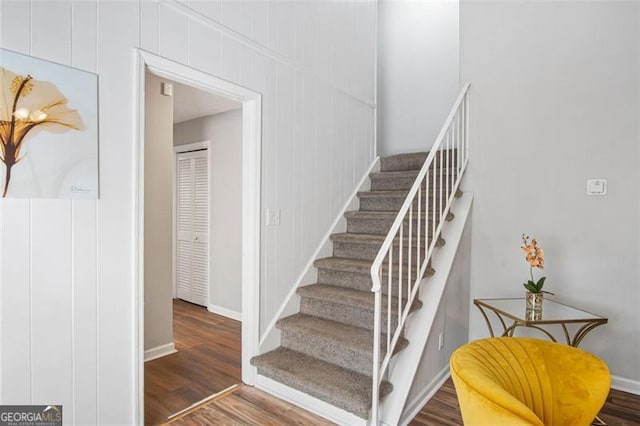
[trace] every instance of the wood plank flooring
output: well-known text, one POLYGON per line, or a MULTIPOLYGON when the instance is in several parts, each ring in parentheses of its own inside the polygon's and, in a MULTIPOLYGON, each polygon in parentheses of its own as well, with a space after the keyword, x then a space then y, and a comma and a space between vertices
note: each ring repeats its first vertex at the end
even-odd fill
POLYGON ((244 425, 251 426, 258 425, 273 426, 288 425, 329 426, 334 424, 313 414, 272 396, 253 387, 241 385, 238 389, 197 409, 171 422, 171 425, 191 426, 202 425, 222 425, 237 426, 244 425))
POLYGON ((209 312, 205 308, 180 300, 173 300, 174 314, 173 329, 177 353, 145 363, 145 424, 158 424, 164 421, 170 416, 213 394, 220 392, 230 386, 241 382, 241 323, 209 312))
MULTIPOLYGON (((412 426, 462 426, 463 424, 461 415, 458 404, 454 386, 452 380, 448 379, 429 402, 425 405, 419 413, 410 424, 412 426)), ((598 416, 609 426, 640 426, 640 396, 612 389, 607 401, 598 416)))

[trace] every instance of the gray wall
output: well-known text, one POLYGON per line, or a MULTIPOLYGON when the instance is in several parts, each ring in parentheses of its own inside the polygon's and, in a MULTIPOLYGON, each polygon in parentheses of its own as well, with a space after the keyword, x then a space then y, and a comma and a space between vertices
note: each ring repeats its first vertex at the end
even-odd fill
POLYGON ((162 79, 150 73, 146 73, 145 104, 146 111, 145 130, 145 192, 144 207, 145 215, 144 232, 145 322, 145 351, 173 342, 172 327, 172 292, 173 282, 172 255, 173 246, 172 238, 173 216, 172 180, 173 146, 172 142, 173 98, 161 95, 160 90, 162 79))
POLYGON ((428 150, 435 140, 458 93, 459 79, 459 1, 396 1, 382 0, 378 6, 378 85, 377 89, 378 147, 379 154, 388 154, 428 150))
POLYGON ((240 315, 242 307, 241 269, 242 263, 242 243, 241 239, 242 221, 242 109, 235 110, 187 121, 174 125, 174 144, 178 145, 209 140, 211 152, 210 187, 210 310, 224 314, 226 310, 240 315))
MULTIPOLYGON (((640 389, 640 347, 639 226, 639 152, 640 2, 488 2, 464 1, 461 5, 461 79, 472 81, 472 164, 463 188, 474 192, 471 287, 472 297, 523 297, 528 268, 519 249, 521 233, 528 233, 536 237, 546 254, 545 270, 536 272, 536 276, 548 276, 546 288, 556 293, 555 299, 609 317, 609 324, 596 329, 587 336, 581 347, 603 357, 614 375, 636 381, 635 386, 640 389), (588 197, 585 190, 588 177, 608 179, 608 194, 603 197, 588 197)), ((471 307, 470 338, 487 337, 487 329, 476 307, 471 307)))

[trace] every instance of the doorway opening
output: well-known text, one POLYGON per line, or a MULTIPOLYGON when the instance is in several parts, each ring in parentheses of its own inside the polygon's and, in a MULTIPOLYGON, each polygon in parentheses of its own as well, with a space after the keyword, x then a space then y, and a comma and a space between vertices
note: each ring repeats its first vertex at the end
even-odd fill
MULTIPOLYGON (((195 400, 174 401, 174 408, 167 407, 176 412, 222 389, 206 386, 216 379, 223 388, 232 380, 254 385, 255 369, 248 364, 258 347, 260 212, 260 153, 261 95, 212 76, 143 51, 137 50, 138 92, 138 152, 136 238, 138 349, 138 418, 141 425, 145 420, 145 370, 153 376, 148 388, 162 389, 170 379, 172 384, 186 383, 185 391, 177 389, 175 395, 189 394, 203 397, 195 400), (216 359, 221 361, 218 369, 210 368, 211 379, 198 383, 197 375, 189 376, 187 362, 196 371, 209 368, 216 359), (175 118, 163 120, 162 110, 167 104, 175 118), (237 291, 225 286, 235 282, 237 291), (217 346, 200 346, 213 341, 217 346), (231 367, 236 353, 235 370, 231 367), (233 233, 233 237, 225 236, 225 232, 233 233)), ((145 422, 167 420, 159 417, 145 422)))

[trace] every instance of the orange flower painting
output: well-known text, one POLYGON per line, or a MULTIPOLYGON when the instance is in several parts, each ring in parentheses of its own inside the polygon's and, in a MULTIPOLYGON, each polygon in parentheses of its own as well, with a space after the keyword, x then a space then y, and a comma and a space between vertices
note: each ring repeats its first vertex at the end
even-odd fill
MULTIPOLYGON (((97 183, 97 117, 92 119, 92 132, 86 137, 71 139, 58 136, 68 132, 82 133, 86 129, 81 112, 69 105, 69 100, 54 82, 35 78, 38 71, 38 65, 35 61, 33 74, 10 68, 11 59, 18 58, 15 62, 17 68, 25 68, 32 61, 38 60, 2 50, 0 54, 0 135, 0 174, 2 198, 12 195, 14 188, 14 173, 20 172, 19 188, 15 188, 15 196, 32 197, 57 198, 61 194, 60 186, 68 187, 68 192, 88 187, 86 178, 77 178, 77 170, 70 174, 69 170, 89 157, 94 157, 97 183), (22 166, 26 159, 30 160, 30 166, 22 166), (41 139, 41 144, 32 144, 37 139, 41 139), (94 149, 86 146, 92 143, 96 145, 94 149), (26 148, 30 144, 34 145, 33 149, 26 148), (76 184, 69 182, 75 180, 76 184)), ((64 76, 68 72, 70 79, 73 71, 88 74, 61 65, 46 63, 45 71, 49 68, 51 76, 64 76)), ((95 180, 90 176, 89 181, 95 180)), ((81 167, 86 171, 88 167, 81 167)))

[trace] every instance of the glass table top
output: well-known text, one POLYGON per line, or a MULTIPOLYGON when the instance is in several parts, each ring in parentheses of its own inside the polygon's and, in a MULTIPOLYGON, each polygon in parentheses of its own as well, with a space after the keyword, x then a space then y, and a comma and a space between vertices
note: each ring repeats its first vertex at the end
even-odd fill
POLYGON ((522 298, 506 298, 502 299, 475 299, 474 303, 500 313, 512 319, 524 322, 584 322, 603 319, 606 318, 548 299, 544 299, 541 315, 534 320, 527 319, 526 299, 522 298))

